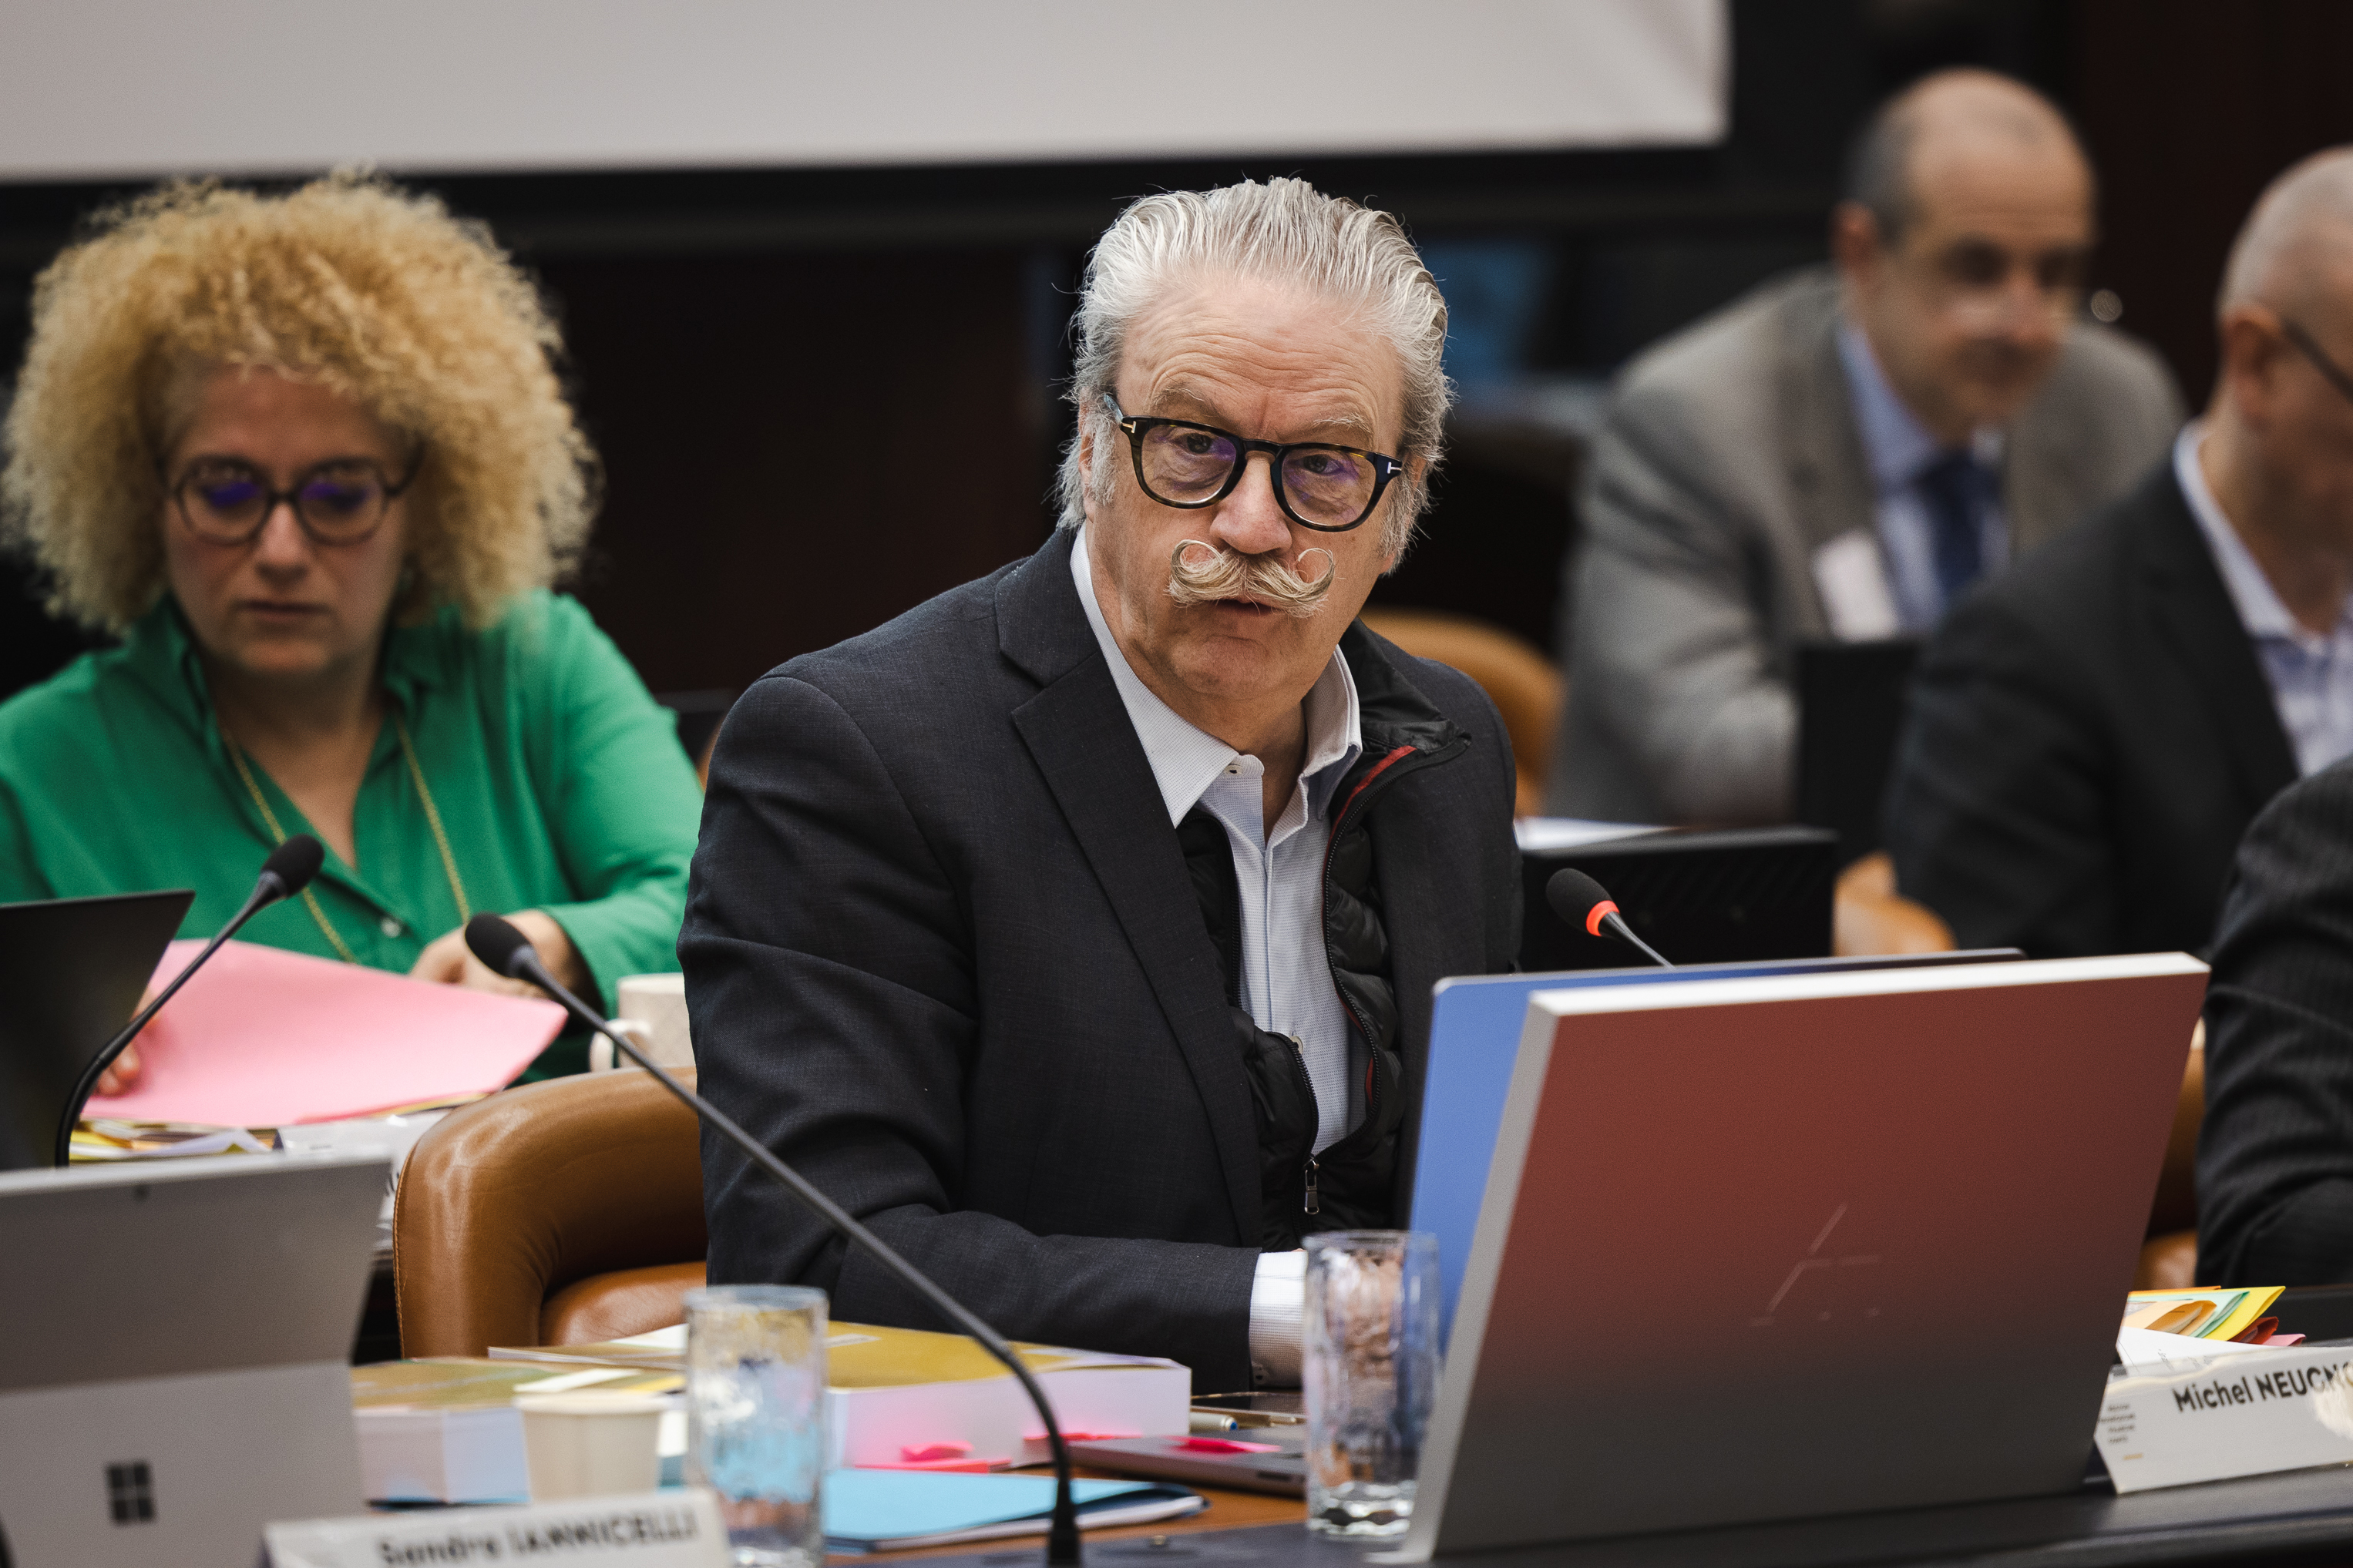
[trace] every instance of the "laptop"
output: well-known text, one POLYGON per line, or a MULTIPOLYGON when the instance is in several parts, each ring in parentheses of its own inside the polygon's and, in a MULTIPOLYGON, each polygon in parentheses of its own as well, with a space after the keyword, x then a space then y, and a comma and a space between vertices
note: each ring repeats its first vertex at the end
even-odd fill
MULTIPOLYGON (((2071 1493, 2079 1488, 2207 971, 2175 954, 1790 973, 1541 990, 1530 997, 1459 1300, 1403 1562, 1472 1552, 2071 1493)), ((1881 1556, 1919 1552, 1919 1516, 1890 1514, 1881 1556)), ((1744 1560, 1734 1535, 1686 1538, 1725 1563, 1744 1560)))
POLYGON ((1779 961, 1760 963, 1447 978, 1436 985, 1424 1095, 1410 1180, 1409 1228, 1436 1236, 1440 1258, 1441 1335, 1449 1333, 1469 1255, 1532 995, 1551 990, 1919 968, 2016 961, 2024 955, 2014 948, 1932 953, 1779 961))
POLYGON ((187 889, 104 897, 0 904, 0 1171, 50 1167, 73 1088, 92 1058, 129 1021, 194 897, 187 889))
POLYGON ((1797 648, 1794 682, 1799 711, 1795 790, 1797 820, 1836 832, 1841 866, 1882 847, 1884 795, 1899 740, 1910 681, 1922 648, 1917 639, 1898 638, 1859 642, 1806 642, 1797 648))
POLYGON ((0 1173, 0 1559, 16 1568, 128 1568, 156 1563, 250 1564, 269 1521, 352 1515, 364 1508, 347 1363, 367 1289, 377 1213, 390 1172, 385 1158, 286 1155, 195 1158, 0 1173))
MULTIPOLYGON (((1428 1073, 1412 1187, 1410 1229, 1434 1233, 1439 1240, 1442 1331, 1450 1324, 1471 1247, 1493 1151, 1505 1109, 1520 1031, 1531 996, 1546 990, 1802 973, 1812 973, 2008 961, 2022 956, 2015 949, 2000 949, 1919 955, 1784 961, 1757 963, 1448 978, 1436 986, 1428 1073)), ((1306 1473, 1303 1398, 1296 1391, 1196 1397, 1195 1411, 1230 1406, 1240 1421, 1269 1423, 1182 1436, 1080 1439, 1071 1445, 1075 1461, 1114 1471, 1245 1490, 1303 1496, 1306 1473)))

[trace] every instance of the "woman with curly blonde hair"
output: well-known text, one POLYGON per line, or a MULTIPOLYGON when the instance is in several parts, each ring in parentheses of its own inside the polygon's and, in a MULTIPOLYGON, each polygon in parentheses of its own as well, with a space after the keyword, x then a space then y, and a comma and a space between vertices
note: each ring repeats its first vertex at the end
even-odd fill
POLYGON ((670 720, 576 602, 548 590, 583 547, 592 516, 596 460, 554 373, 559 333, 531 283, 480 227, 376 180, 341 174, 276 197, 207 184, 174 184, 109 213, 37 280, 32 337, 7 419, 0 500, 7 536, 45 569, 54 610, 120 634, 121 642, 0 706, 0 900, 194 887, 185 931, 210 932, 237 906, 271 844, 309 830, 332 852, 311 891, 255 919, 248 939, 459 984, 506 987, 466 952, 458 930, 474 910, 509 910, 557 974, 591 995, 624 973, 671 968, 700 798, 670 720))

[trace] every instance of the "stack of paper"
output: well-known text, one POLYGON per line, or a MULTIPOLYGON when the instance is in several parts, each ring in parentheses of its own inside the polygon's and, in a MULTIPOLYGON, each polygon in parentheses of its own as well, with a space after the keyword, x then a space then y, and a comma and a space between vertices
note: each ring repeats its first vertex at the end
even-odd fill
POLYGON ((2284 1292, 2284 1287, 2246 1287, 2197 1289, 2146 1290, 2129 1292, 2123 1324, 2125 1328, 2221 1342, 2266 1343, 2277 1328, 2277 1319, 2265 1314, 2284 1292))
MULTIPOLYGON (((836 1322, 827 1343, 831 1465, 895 1466, 922 1461, 920 1456, 954 1452, 964 1468, 1041 1463, 1049 1457, 1043 1429, 1019 1384, 990 1354, 962 1335, 836 1322)), ((1180 1436, 1188 1431, 1190 1371, 1170 1360, 1024 1344, 1016 1347, 1050 1400, 1066 1438, 1180 1436)), ((491 1357, 559 1364, 602 1364, 649 1370, 683 1369, 685 1329, 681 1325, 620 1342, 543 1348, 494 1347, 491 1357)))
POLYGON ((541 1365, 457 1357, 379 1363, 352 1369, 353 1400, 365 1498, 375 1502, 485 1503, 524 1500, 530 1492, 522 1418, 512 1403, 517 1394, 555 1393, 591 1385, 604 1391, 655 1394, 675 1394, 684 1383, 677 1373, 646 1373, 611 1367, 555 1373, 541 1365))

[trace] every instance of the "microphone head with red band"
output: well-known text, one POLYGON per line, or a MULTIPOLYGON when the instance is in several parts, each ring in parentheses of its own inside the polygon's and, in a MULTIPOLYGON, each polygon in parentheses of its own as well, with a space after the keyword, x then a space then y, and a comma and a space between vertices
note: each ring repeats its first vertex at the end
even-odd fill
POLYGON ((1592 877, 1578 869, 1568 867, 1554 874, 1546 883, 1546 895, 1549 906, 1564 921, 1581 927, 1596 937, 1603 935, 1602 922, 1608 916, 1619 913, 1619 908, 1607 892, 1592 877))

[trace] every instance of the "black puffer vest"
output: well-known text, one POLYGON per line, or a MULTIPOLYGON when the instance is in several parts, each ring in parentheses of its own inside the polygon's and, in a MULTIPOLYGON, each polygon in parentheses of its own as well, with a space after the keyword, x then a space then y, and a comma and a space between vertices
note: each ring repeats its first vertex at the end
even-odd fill
POLYGON ((1235 1040, 1250 1082, 1257 1115, 1261 1175, 1261 1249, 1290 1250, 1308 1233, 1392 1226, 1398 1136, 1408 1097, 1398 1040, 1398 1018, 1368 818, 1380 795, 1415 770, 1452 761, 1466 750, 1470 740, 1403 679, 1358 623, 1339 643, 1357 689, 1364 750, 1333 794, 1323 879, 1323 929, 1326 959, 1365 1065, 1362 1121, 1318 1154, 1312 1150, 1318 1121, 1317 1103, 1296 1041, 1258 1026, 1241 1003, 1240 883, 1224 826, 1198 805, 1180 824, 1177 834, 1208 931, 1223 964, 1235 1040))

